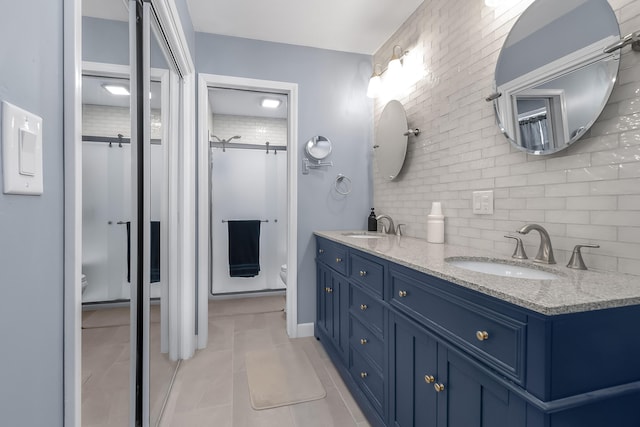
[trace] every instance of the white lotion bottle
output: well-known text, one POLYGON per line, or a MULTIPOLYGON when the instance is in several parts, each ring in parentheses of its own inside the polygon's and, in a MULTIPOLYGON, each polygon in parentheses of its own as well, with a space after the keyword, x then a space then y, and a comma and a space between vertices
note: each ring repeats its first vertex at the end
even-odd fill
POLYGON ((444 216, 442 213, 442 209, 441 202, 432 202, 431 212, 428 216, 427 223, 427 241, 431 243, 444 243, 444 216))

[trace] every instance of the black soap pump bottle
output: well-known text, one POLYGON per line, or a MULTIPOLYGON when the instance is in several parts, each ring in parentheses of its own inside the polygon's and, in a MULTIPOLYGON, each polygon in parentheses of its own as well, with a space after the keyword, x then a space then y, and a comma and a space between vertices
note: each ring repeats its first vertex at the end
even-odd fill
POLYGON ((368 218, 368 231, 371 231, 376 232, 377 230, 377 222, 376 215, 374 211, 374 208, 371 208, 371 212, 368 218))

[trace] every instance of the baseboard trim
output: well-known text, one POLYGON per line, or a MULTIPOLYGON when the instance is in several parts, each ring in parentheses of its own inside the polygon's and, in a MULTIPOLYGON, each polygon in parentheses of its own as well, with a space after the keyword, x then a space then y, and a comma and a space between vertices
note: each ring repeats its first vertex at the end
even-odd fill
POLYGON ((313 322, 309 323, 299 324, 297 326, 297 336, 298 338, 315 336, 314 335, 314 323, 313 322))

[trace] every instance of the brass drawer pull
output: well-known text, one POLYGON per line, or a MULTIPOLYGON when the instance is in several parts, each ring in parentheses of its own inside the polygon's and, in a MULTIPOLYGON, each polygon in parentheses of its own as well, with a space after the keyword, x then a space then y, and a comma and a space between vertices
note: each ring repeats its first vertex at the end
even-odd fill
POLYGON ((365 304, 361 304, 360 307, 361 310, 363 311, 367 310, 368 306, 365 304))
POLYGON ((364 379, 368 376, 367 372, 361 372, 360 375, 362 379, 364 379))
POLYGON ((398 294, 400 298, 401 297, 406 297, 407 295, 407 291, 401 290, 400 290, 398 294))
POLYGON ((445 387, 444 384, 440 383, 435 383, 434 386, 434 390, 435 388, 436 392, 440 392, 444 391, 445 387))
POLYGON ((367 275, 367 271, 361 270, 359 273, 359 274, 361 277, 365 277, 367 275))
POLYGON ((489 335, 487 331, 477 331, 476 333, 476 337, 479 341, 483 341, 488 340, 489 336, 489 335))
POLYGON ((342 258, 336 258, 336 263, 338 263, 342 262, 342 258))
POLYGON ((362 338, 360 341, 361 345, 363 345, 367 344, 368 340, 366 338, 362 338))
POLYGON ((434 376, 430 375, 425 375, 424 378, 425 382, 428 384, 434 383, 435 381, 435 380, 434 376))
POLYGON ((324 249, 320 249, 317 251, 321 254, 323 254, 325 252, 324 249))

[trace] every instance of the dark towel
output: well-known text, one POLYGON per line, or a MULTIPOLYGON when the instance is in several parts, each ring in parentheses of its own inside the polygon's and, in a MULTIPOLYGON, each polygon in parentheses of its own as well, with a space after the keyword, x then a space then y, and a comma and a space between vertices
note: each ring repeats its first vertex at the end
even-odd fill
POLYGON ((150 232, 150 283, 160 282, 160 255, 161 251, 160 238, 160 221, 151 221, 150 224, 151 229, 150 232))
MULTIPOLYGON (((151 221, 150 226, 150 283, 160 282, 160 226, 160 221, 151 221)), ((130 258, 130 250, 131 240, 130 235, 131 225, 129 221, 126 222, 127 242, 127 281, 130 282, 131 263, 130 258)))
POLYGON ((260 270, 259 259, 260 220, 249 220, 247 221, 228 221, 229 249, 229 272, 231 277, 252 277, 257 276, 260 270))

